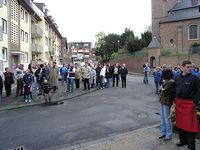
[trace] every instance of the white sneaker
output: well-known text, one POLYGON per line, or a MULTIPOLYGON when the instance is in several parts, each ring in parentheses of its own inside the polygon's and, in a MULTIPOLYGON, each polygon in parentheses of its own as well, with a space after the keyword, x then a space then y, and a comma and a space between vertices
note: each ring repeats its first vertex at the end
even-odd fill
POLYGON ((27 103, 28 101, 26 98, 25 102, 27 103))
POLYGON ((31 102, 31 100, 28 101, 31 102))

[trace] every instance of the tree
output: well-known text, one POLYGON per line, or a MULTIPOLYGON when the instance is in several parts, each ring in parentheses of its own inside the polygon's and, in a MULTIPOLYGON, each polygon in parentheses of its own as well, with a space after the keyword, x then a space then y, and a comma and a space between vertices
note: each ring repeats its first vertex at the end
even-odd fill
POLYGON ((124 33, 121 34, 120 39, 120 46, 123 47, 124 47, 126 43, 128 38, 130 37, 128 36, 132 36, 134 38, 135 37, 133 31, 128 28, 125 28, 125 29, 124 33))
POLYGON ((144 47, 147 47, 151 41, 152 39, 152 33, 149 31, 145 31, 145 32, 141 34, 142 39, 144 42, 144 47))

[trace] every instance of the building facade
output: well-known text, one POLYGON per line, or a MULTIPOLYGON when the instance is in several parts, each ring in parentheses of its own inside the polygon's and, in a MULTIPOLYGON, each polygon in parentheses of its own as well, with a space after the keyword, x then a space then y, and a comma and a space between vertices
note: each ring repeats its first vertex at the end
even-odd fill
POLYGON ((84 62, 89 60, 91 56, 92 47, 92 43, 90 42, 70 42, 72 43, 68 43, 69 55, 71 58, 71 62, 76 63, 84 62))
MULTIPOLYGON (((166 50, 169 49, 174 51, 177 53, 189 53, 193 44, 198 43, 200 43, 200 29, 199 31, 200 23, 200 1, 198 0, 152 0, 152 33, 153 37, 151 42, 148 47, 152 49, 153 49, 150 53, 149 57, 150 61, 153 61, 159 59, 159 55, 161 54, 162 50, 166 50)), ((154 64, 156 63, 151 63, 154 64)))
POLYGON ((48 15, 48 11, 46 8, 44 3, 34 3, 33 0, 0 0, 0 20, 1 18, 0 27, 0 67, 3 72, 4 67, 8 67, 12 70, 14 70, 18 64, 23 64, 27 68, 29 63, 32 61, 35 63, 50 63, 55 60, 59 65, 60 61, 59 55, 61 50, 61 44, 62 36, 58 30, 58 27, 52 17, 48 15))

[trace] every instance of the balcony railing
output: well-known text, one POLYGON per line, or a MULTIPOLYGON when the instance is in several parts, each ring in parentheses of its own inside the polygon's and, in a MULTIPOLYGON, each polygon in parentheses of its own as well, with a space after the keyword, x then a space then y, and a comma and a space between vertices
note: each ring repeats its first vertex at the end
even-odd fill
POLYGON ((3 41, 3 30, 1 26, 0 27, 0 41, 3 41))
POLYGON ((31 49, 33 53, 42 53, 42 46, 41 46, 37 44, 32 43, 34 44, 31 45, 31 49))
POLYGON ((33 26, 32 24, 31 35, 31 36, 35 38, 39 38, 43 36, 43 32, 41 28, 36 24, 34 24, 33 26))

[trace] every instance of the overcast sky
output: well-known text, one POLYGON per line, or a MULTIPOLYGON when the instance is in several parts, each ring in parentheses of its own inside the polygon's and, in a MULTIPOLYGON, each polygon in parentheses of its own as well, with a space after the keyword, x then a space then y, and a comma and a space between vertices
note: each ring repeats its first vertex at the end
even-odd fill
POLYGON ((143 32, 147 26, 151 25, 151 0, 34 0, 34 2, 42 2, 46 4, 47 9, 49 9, 49 15, 52 15, 54 19, 58 26, 58 28, 62 36, 67 37, 68 42, 75 42, 79 41, 88 42, 95 42, 95 35, 99 32, 120 34, 123 33, 125 28, 129 28, 134 31, 135 35, 138 36, 143 32))

